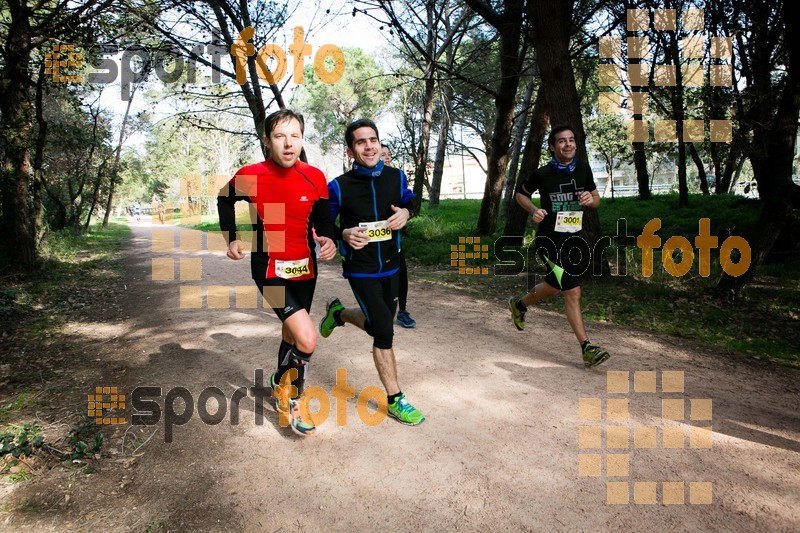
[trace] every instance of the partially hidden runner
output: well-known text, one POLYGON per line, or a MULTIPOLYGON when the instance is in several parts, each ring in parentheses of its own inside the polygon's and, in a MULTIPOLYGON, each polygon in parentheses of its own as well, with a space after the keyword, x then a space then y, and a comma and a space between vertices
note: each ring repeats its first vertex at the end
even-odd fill
MULTIPOLYGON (((398 298, 398 309, 396 317, 396 323, 406 328, 412 328, 416 326, 416 322, 411 316, 407 309, 407 303, 409 286, 408 279, 408 270, 404 254, 400 254, 400 262, 398 298)), ((391 166, 392 162, 391 151, 388 145, 381 143, 381 159, 385 166, 391 166)))
POLYGON ((343 276, 348 280, 359 308, 345 308, 337 297, 332 298, 327 302, 326 314, 320 323, 320 332, 323 337, 329 337, 334 329, 347 323, 355 325, 373 337, 373 360, 387 394, 388 414, 406 425, 418 425, 425 420, 423 414, 408 402, 398 383, 395 353, 393 349, 393 320, 397 304, 400 263, 402 255, 400 231, 412 215, 412 199, 416 196, 409 190, 405 175, 401 170, 384 165, 381 159, 381 148, 377 127, 371 120, 361 119, 349 124, 345 133, 347 153, 354 161, 352 169, 329 183, 331 218, 335 221, 340 220, 335 230, 343 260, 343 276))
POLYGON ((303 146, 304 118, 291 110, 280 110, 268 116, 264 123, 265 143, 271 152, 268 160, 241 168, 220 192, 217 200, 220 227, 229 245, 227 256, 235 261, 244 258, 245 243, 237 235, 234 204, 241 200, 252 203, 257 214, 251 257, 252 276, 259 290, 282 322, 282 339, 278 353, 277 369, 270 377, 276 408, 281 415, 282 425, 287 422, 296 434, 307 437, 315 432, 315 425, 312 419, 302 420, 298 399, 303 391, 310 359, 316 347, 317 337, 314 325, 309 315, 317 279, 316 239, 320 246, 319 259, 332 260, 336 252, 325 176, 321 170, 298 160, 303 146))
POLYGON ((520 298, 512 297, 508 302, 514 324, 519 331, 524 330, 527 306, 560 293, 564 296, 566 317, 580 345, 585 366, 592 367, 601 364, 610 357, 606 351, 589 341, 584 325, 580 303, 581 290, 579 284, 579 275, 589 267, 590 251, 582 232, 583 209, 595 209, 601 204, 589 163, 577 160, 574 130, 568 125, 553 127, 548 139, 549 148, 554 156, 548 164, 532 172, 517 188, 515 198, 519 205, 532 215, 532 220, 538 224, 534 245, 537 254, 547 266, 547 276, 529 292, 520 298), (541 208, 537 208, 531 200, 532 193, 537 190, 541 193, 541 208), (581 258, 577 261, 573 260, 577 256, 581 258))

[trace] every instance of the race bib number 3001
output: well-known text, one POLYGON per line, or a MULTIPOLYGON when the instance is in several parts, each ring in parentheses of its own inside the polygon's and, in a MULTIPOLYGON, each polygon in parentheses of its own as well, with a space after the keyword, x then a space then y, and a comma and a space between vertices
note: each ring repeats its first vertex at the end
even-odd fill
POLYGON ((291 261, 285 261, 275 260, 275 272, 277 276, 286 279, 296 278, 310 273, 309 266, 309 261, 307 257, 306 259, 291 261))
POLYGON ((555 232, 575 233, 580 231, 582 227, 583 211, 573 211, 569 212, 563 211, 559 211, 556 217, 555 232))
POLYGON ((389 240, 392 236, 392 231, 388 226, 388 222, 384 220, 382 221, 363 223, 359 223, 359 228, 366 229, 369 238, 369 242, 377 242, 389 240))

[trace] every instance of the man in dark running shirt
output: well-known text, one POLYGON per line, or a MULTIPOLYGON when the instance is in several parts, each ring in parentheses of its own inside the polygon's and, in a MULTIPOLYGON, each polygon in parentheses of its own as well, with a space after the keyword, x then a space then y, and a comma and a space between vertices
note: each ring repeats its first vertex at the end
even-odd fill
POLYGON ((302 116, 289 110, 281 110, 265 118, 264 133, 270 152, 270 159, 240 169, 218 196, 220 227, 229 244, 227 256, 235 261, 244 258, 244 243, 237 237, 234 204, 240 200, 250 202, 257 215, 254 234, 256 243, 251 254, 251 267, 253 279, 282 322, 282 341, 279 349, 277 370, 270 378, 274 398, 283 424, 286 420, 295 433, 304 436, 314 434, 315 426, 312 419, 302 420, 297 398, 302 394, 309 360, 316 346, 317 335, 309 315, 317 278, 315 243, 312 227, 316 230, 316 241, 320 246, 319 259, 330 260, 336 253, 328 200, 327 183, 322 171, 298 160, 303 144, 304 122, 302 116))
POLYGON ((400 231, 411 216, 413 194, 408 188, 406 177, 401 170, 386 166, 381 159, 381 147, 376 125, 370 120, 362 119, 349 124, 345 133, 348 154, 354 161, 352 170, 333 180, 329 185, 331 219, 341 221, 335 229, 343 261, 343 276, 347 278, 360 308, 344 308, 338 298, 331 298, 327 305, 326 314, 320 324, 320 333, 327 338, 335 328, 349 322, 367 332, 373 339, 373 359, 387 394, 388 414, 406 425, 417 425, 425 420, 423 414, 408 402, 398 383, 396 361, 393 346, 393 323, 398 295, 398 279, 402 255, 400 231))
POLYGON ((575 136, 570 126, 554 127, 548 139, 549 147, 554 156, 549 163, 531 173, 517 188, 515 197, 519 205, 529 213, 538 225, 534 245, 537 253, 548 268, 544 281, 536 285, 532 291, 520 298, 510 298, 509 305, 513 321, 518 330, 524 330, 526 307, 560 292, 564 295, 566 317, 581 346, 583 360, 586 367, 593 367, 607 360, 610 356, 606 351, 590 342, 585 330, 580 303, 579 275, 589 266, 588 246, 581 246, 585 241, 582 232, 583 209, 595 209, 601 204, 589 163, 577 160, 575 136), (541 197, 541 208, 537 208, 531 201, 532 193, 538 189, 541 197), (575 257, 580 257, 580 261, 573 263, 575 257))

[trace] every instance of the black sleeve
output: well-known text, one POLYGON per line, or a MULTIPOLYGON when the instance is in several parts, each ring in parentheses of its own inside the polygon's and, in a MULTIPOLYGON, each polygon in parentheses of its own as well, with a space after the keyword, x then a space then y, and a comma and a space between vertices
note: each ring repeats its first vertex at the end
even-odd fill
MULTIPOLYGON (((313 224, 318 236, 323 236, 332 239, 336 238, 335 234, 336 234, 334 225, 331 219, 331 211, 328 199, 321 198, 315 202, 312 208, 313 224)), ((341 238, 341 230, 339 230, 339 238, 341 238)))
POLYGON ((587 176, 586 181, 584 185, 584 191, 591 192, 598 189, 593 178, 593 173, 589 164, 585 162, 585 169, 587 176))
POLYGON ((339 224, 334 223, 332 226, 333 226, 333 231, 335 239, 336 240, 342 241, 343 239, 343 232, 344 230, 345 229, 341 228, 339 224))
POLYGON ((538 189, 537 176, 537 172, 534 170, 527 175, 524 179, 520 179, 516 188, 515 193, 519 193, 524 195, 530 198, 533 192, 538 189))
POLYGON ((236 195, 235 176, 218 192, 217 199, 217 205, 219 220, 219 225, 227 244, 236 239, 235 202, 242 200, 250 202, 249 196, 240 196, 236 195))

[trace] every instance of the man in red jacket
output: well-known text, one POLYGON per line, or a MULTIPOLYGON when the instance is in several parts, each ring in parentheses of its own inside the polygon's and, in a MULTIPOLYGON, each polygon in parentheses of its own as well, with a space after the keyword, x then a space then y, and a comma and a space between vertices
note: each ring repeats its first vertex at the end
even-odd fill
POLYGON ((290 110, 280 110, 268 116, 264 124, 265 141, 270 151, 270 159, 240 169, 218 196, 220 227, 229 244, 227 256, 235 261, 244 258, 244 244, 236 234, 234 203, 241 200, 252 203, 258 216, 255 225, 256 244, 251 254, 251 267, 253 279, 282 322, 282 341, 279 349, 277 370, 270 377, 277 410, 287 417, 292 431, 304 437, 315 432, 313 420, 302 420, 297 399, 302 394, 308 363, 316 346, 317 334, 309 315, 317 278, 317 262, 316 243, 320 245, 319 258, 327 261, 334 257, 336 250, 328 200, 327 182, 322 171, 299 160, 303 144, 304 121, 302 116, 290 110), (281 380, 287 372, 297 373, 291 387, 281 380))

